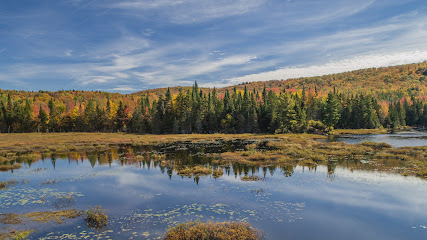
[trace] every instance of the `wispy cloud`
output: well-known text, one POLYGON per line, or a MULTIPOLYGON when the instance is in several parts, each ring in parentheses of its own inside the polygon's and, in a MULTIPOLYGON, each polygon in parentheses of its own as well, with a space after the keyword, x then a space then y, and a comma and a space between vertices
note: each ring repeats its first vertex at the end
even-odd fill
POLYGON ((158 0, 154 1, 150 0, 141 1, 130 0, 108 5, 110 7, 126 11, 124 14, 131 12, 143 15, 148 11, 158 10, 163 14, 160 14, 174 23, 179 24, 185 24, 201 22, 213 19, 242 15, 255 10, 263 4, 265 3, 265 0, 234 0, 236 1, 220 0, 213 1, 207 0, 158 0))

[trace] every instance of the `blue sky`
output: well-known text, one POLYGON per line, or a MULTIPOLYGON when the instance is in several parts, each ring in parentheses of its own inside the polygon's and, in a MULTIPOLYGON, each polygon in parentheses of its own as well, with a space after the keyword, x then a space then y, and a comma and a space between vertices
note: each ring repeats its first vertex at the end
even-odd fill
POLYGON ((196 81, 203 87, 222 87, 249 81, 259 81, 306 76, 313 76, 364 68, 419 62, 427 60, 427 7, 424 0, 208 0, 56 0, 1 0, 0 5, 0 88, 23 90, 56 90, 67 89, 96 90, 127 93, 152 88, 171 86, 190 86, 196 81))

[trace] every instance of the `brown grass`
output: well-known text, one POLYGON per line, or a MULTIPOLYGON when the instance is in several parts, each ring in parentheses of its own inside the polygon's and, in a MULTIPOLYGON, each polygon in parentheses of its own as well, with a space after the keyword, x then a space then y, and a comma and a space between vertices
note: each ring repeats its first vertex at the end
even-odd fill
MULTIPOLYGON (((41 152, 62 152, 82 150, 87 150, 106 149, 111 145, 126 144, 132 144, 133 146, 144 145, 154 145, 164 143, 171 143, 179 141, 188 141, 193 142, 223 140, 250 139, 280 139, 284 137, 291 136, 291 134, 272 135, 252 134, 193 134, 171 135, 144 135, 117 133, 16 133, 12 134, 1 134, 0 143, 0 155, 9 159, 18 153, 41 152)), ((305 134, 298 134, 295 138, 309 138, 313 139, 318 138, 324 138, 324 136, 305 134)))
POLYGON ((168 229, 164 238, 166 240, 234 240, 255 240, 264 239, 263 234, 258 230, 251 227, 248 223, 234 222, 222 222, 216 223, 209 221, 206 223, 199 221, 192 221, 194 222, 182 223, 177 226, 168 229))
POLYGON ((107 225, 108 217, 108 216, 105 209, 104 209, 100 206, 95 206, 94 208, 92 207, 85 211, 86 218, 85 219, 89 227, 94 228, 101 228, 107 225))
POLYGON ((377 134, 385 134, 387 133, 387 129, 334 129, 334 134, 339 135, 349 135, 360 134, 364 135, 377 134))

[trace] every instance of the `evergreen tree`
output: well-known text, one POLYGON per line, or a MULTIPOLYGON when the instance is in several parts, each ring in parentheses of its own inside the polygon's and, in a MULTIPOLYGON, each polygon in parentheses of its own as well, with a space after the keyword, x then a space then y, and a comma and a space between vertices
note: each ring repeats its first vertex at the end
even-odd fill
POLYGON ((333 93, 329 93, 328 96, 326 103, 325 116, 324 122, 327 127, 334 127, 339 120, 340 118, 340 105, 336 95, 333 93))

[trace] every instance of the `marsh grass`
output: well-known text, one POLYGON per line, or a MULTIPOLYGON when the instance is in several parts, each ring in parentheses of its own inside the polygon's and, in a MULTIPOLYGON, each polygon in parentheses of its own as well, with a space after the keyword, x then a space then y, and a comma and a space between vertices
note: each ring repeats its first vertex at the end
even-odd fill
POLYGON ((20 182, 16 180, 9 180, 7 181, 1 181, 0 184, 0 190, 2 190, 6 189, 10 186, 16 185, 20 182))
POLYGON ((258 230, 250 226, 250 224, 241 222, 216 222, 209 221, 205 223, 200 221, 191 221, 193 222, 181 223, 174 227, 168 229, 163 239, 168 240, 213 240, 257 240, 264 239, 264 235, 258 230))
POLYGON ((261 167, 273 165, 277 166, 298 165, 306 166, 310 168, 320 164, 326 165, 331 161, 335 161, 338 159, 351 161, 356 165, 351 168, 356 169, 365 168, 364 162, 368 159, 371 164, 371 169, 396 172, 400 173, 405 176, 410 175, 426 178, 427 166, 427 147, 415 147, 393 148, 387 143, 365 142, 358 144, 348 144, 340 142, 323 142, 295 135, 280 135, 280 139, 268 142, 265 150, 255 149, 252 145, 247 151, 225 152, 220 154, 214 162, 215 164, 228 165, 236 163, 253 167, 261 167), (395 163, 396 159, 401 163, 395 163))
POLYGON ((358 135, 356 134, 364 135, 381 134, 385 134, 387 133, 387 129, 334 129, 333 133, 336 135, 358 135))
POLYGON ((381 150, 385 148, 391 148, 393 147, 389 144, 385 143, 380 143, 369 141, 364 141, 366 142, 362 142, 361 145, 366 146, 372 148, 376 150, 381 150))
POLYGON ((91 207, 87 210, 85 211, 85 215, 86 215, 85 219, 89 228, 95 228, 99 229, 107 225, 108 217, 108 216, 105 209, 104 209, 100 206, 94 206, 96 207, 91 207))

